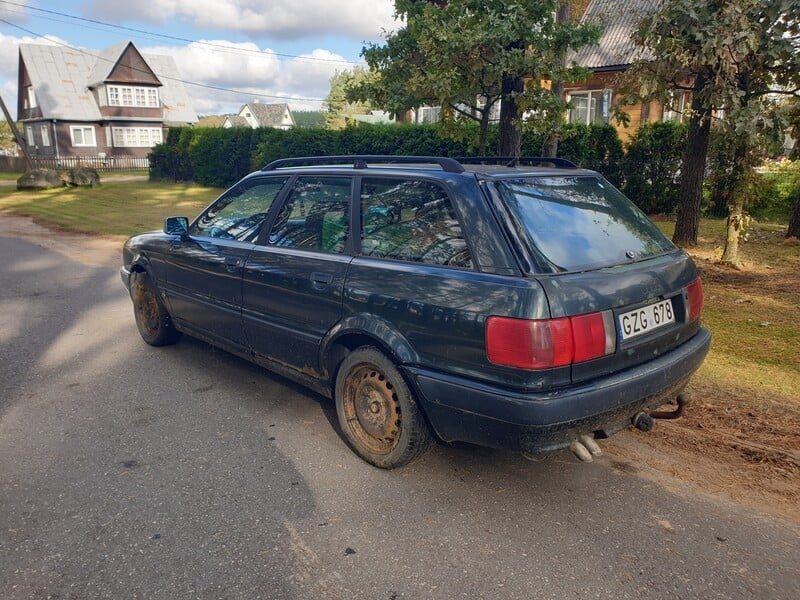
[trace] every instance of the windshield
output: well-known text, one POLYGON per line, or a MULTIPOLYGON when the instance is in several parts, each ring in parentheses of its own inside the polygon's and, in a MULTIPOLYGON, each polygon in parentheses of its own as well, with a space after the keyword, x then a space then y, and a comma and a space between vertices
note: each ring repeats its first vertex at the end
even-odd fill
POLYGON ((570 177, 541 177, 498 181, 496 185, 502 199, 509 210, 524 241, 530 244, 533 251, 544 258, 560 271, 578 271, 627 263, 675 250, 674 246, 658 228, 629 200, 612 185, 599 176, 574 176, 570 177))

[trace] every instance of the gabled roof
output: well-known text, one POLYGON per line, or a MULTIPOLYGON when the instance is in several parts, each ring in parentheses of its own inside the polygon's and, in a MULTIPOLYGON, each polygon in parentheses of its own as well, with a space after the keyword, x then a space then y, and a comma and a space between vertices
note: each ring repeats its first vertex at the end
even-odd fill
POLYGON ((95 66, 88 79, 88 87, 94 87, 103 83, 114 81, 126 83, 131 83, 135 82, 147 85, 161 85, 159 79, 152 71, 145 58, 129 40, 99 52, 92 52, 98 57, 95 66))
MULTIPOLYGON (((97 121, 102 119, 99 109, 89 88, 106 80, 131 42, 125 42, 104 51, 80 50, 62 46, 38 44, 21 44, 19 49, 21 60, 28 74, 44 118, 49 119, 84 121, 97 121)), ((142 57, 162 85, 158 90, 164 109, 164 122, 195 123, 197 119, 173 58, 169 56, 143 54, 142 57)))
POLYGON ((228 116, 224 118, 223 126, 226 126, 226 122, 228 127, 245 127, 249 129, 250 125, 245 117, 239 116, 228 116))
POLYGON ((289 105, 285 103, 273 104, 250 103, 243 106, 240 115, 245 108, 249 109, 253 117, 257 122, 259 127, 280 127, 283 123, 284 116, 287 111, 293 124, 294 122, 289 105))
POLYGON ((580 22, 599 23, 603 28, 603 32, 597 44, 586 46, 569 56, 570 62, 574 61, 579 65, 593 70, 615 68, 624 68, 633 63, 635 59, 645 57, 643 50, 635 45, 630 36, 643 18, 655 12, 662 5, 662 0, 630 0, 623 2, 616 0, 591 0, 580 22))

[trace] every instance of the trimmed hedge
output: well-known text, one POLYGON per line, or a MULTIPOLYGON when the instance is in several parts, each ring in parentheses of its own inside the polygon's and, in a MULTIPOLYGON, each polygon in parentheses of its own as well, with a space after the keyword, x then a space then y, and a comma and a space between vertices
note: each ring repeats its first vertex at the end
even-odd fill
MULTIPOLYGON (((225 187, 233 184, 244 175, 276 159, 291 157, 360 154, 466 157, 474 154, 472 135, 456 141, 445 136, 441 124, 413 125, 377 125, 361 124, 337 131, 315 128, 285 130, 234 128, 183 128, 171 129, 164 144, 155 147, 151 155, 150 178, 180 181, 193 180, 202 185, 225 187)), ((580 126, 568 125, 564 127, 560 154, 580 164, 609 162, 622 156, 622 145, 611 126, 580 126)), ((526 135, 523 141, 523 155, 541 155, 542 136, 526 135)), ((489 135, 490 140, 497 140, 497 127, 493 126, 489 135)))

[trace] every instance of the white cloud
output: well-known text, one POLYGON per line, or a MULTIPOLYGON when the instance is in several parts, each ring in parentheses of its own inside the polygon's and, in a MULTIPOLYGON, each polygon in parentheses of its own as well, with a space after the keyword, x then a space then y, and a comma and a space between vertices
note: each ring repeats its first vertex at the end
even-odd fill
POLYGON ((140 47, 143 53, 173 55, 184 82, 194 82, 235 90, 241 93, 189 85, 187 87, 195 110, 199 115, 236 112, 241 104, 255 100, 265 103, 289 102, 293 109, 318 109, 323 98, 328 95, 330 78, 337 69, 346 68, 342 57, 322 49, 291 59, 282 59, 267 49, 261 50, 255 45, 215 40, 195 43, 182 47, 140 47))
POLYGON ((394 8, 392 0, 164 0, 152 0, 143 3, 125 2, 109 2, 105 0, 92 0, 88 5, 86 13, 98 18, 119 21, 164 23, 173 17, 196 27, 214 30, 222 29, 245 32, 252 37, 260 35, 281 39, 294 39, 335 35, 359 40, 379 38, 383 30, 390 30, 396 27, 393 16, 394 8))

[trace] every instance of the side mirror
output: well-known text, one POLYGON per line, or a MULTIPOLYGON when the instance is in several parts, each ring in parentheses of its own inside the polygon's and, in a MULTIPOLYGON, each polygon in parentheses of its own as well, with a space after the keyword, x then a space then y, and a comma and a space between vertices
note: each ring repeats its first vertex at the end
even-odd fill
POLYGON ((188 229, 189 225, 187 217, 166 217, 164 224, 164 233, 170 235, 174 235, 182 237, 188 237, 188 229))

